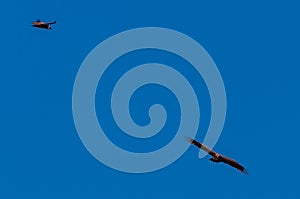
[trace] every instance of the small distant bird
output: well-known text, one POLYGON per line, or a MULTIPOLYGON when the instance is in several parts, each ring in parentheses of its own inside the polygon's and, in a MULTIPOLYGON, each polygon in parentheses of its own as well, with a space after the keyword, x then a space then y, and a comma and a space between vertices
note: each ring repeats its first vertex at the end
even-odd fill
POLYGON ((52 29, 50 25, 53 24, 57 23, 55 22, 57 21, 50 22, 46 22, 40 21, 38 18, 36 21, 32 22, 32 26, 37 28, 48 29, 52 29))
POLYGON ((230 158, 223 156, 222 155, 217 153, 206 146, 195 140, 187 137, 186 140, 192 144, 203 150, 213 157, 209 159, 209 160, 216 163, 222 162, 231 166, 237 169, 243 173, 245 174, 249 174, 248 173, 244 167, 234 160, 230 158))

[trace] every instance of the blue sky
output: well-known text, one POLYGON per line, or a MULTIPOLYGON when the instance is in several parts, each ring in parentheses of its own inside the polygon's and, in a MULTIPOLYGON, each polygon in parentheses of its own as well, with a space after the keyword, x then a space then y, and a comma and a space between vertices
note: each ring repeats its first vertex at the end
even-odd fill
MULTIPOLYGON (((299 5, 294 1, 275 1, 265 2, 255 1, 244 3, 240 1, 222 1, 210 3, 206 1, 106 1, 86 1, 79 3, 72 1, 19 1, 1 2, 1 82, 1 135, 0 198, 61 198, 65 197, 80 198, 180 198, 198 195, 203 198, 218 198, 222 196, 229 198, 299 198, 298 188, 299 170, 298 150, 300 110, 299 103, 299 40, 299 5), (225 165, 214 165, 206 158, 198 159, 198 149, 192 147, 176 162, 161 170, 145 174, 132 174, 120 172, 103 165, 90 155, 81 142, 76 131, 72 115, 72 91, 76 74, 82 62, 90 51, 102 41, 115 34, 125 30, 148 26, 164 27, 179 31, 193 38, 203 46, 214 60, 222 76, 225 85, 227 98, 227 116, 223 132, 214 149, 241 162, 249 171, 250 175, 246 176, 225 165), (38 18, 48 21, 58 20, 51 31, 36 29, 31 27, 31 22, 38 18)), ((201 140, 207 127, 209 114, 209 102, 203 87, 203 120, 197 138, 201 140)), ((113 137, 120 146, 126 147, 127 142, 117 137, 113 137)), ((150 87, 149 92, 155 97, 157 93, 150 87)), ((176 107, 167 114, 176 115, 176 107)), ((162 143, 158 140, 154 147, 160 147, 162 143)), ((128 63, 132 63, 133 59, 127 58, 128 63)), ((138 92, 135 101, 141 97, 138 92)), ((147 150, 152 147, 148 143, 147 150)), ((102 101, 97 101, 100 107, 102 101)))

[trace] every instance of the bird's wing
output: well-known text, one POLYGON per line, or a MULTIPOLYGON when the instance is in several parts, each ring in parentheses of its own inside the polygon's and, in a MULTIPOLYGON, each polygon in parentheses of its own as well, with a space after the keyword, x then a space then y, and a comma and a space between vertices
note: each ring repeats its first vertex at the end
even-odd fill
POLYGON ((55 21, 51 22, 46 23, 48 24, 55 24, 57 22, 55 21))
POLYGON ((234 160, 230 158, 223 156, 221 156, 221 161, 233 167, 246 174, 248 174, 247 170, 240 164, 234 160))
POLYGON ((32 22, 32 24, 37 25, 47 25, 45 23, 40 21, 41 22, 32 22))
POLYGON ((215 157, 217 153, 212 150, 206 146, 195 140, 191 138, 187 137, 186 136, 186 140, 192 144, 203 150, 209 154, 210 155, 214 157, 215 157))

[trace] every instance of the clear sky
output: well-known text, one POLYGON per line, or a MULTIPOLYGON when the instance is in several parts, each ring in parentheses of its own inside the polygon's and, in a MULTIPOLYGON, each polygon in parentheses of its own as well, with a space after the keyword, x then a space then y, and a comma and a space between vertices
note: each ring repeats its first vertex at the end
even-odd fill
MULTIPOLYGON (((300 40, 299 21, 300 17, 299 6, 295 1, 253 1, 245 3, 241 1, 160 1, 79 1, 15 1, 0 2, 1 30, 1 127, 0 152, 1 156, 0 173, 0 198, 182 198, 186 197, 207 198, 299 198, 299 124, 300 120, 299 93, 299 50, 300 40), (211 163, 207 157, 199 160, 197 148, 191 147, 176 162, 161 170, 144 174, 135 174, 125 173, 109 168, 98 161, 86 150, 77 133, 72 116, 72 91, 77 72, 82 62, 91 50, 110 36, 129 29, 149 26, 170 28, 181 32, 193 38, 204 47, 216 63, 224 81, 227 98, 227 115, 223 131, 214 149, 241 162, 249 170, 249 176, 244 175, 225 165, 211 163), (31 27, 31 22, 39 18, 46 21, 57 20, 52 30, 44 30, 31 27)), ((178 124, 178 107, 171 93, 154 86, 146 89, 147 99, 152 96, 156 101, 160 91, 171 100, 161 99, 163 103, 174 102, 175 107, 167 109, 170 119, 175 121, 169 122, 159 140, 142 145, 123 135, 117 136, 113 131, 106 134, 120 146, 135 151, 135 142, 140 151, 149 151, 151 147, 158 148, 174 136, 170 133, 178 124)), ((202 141, 210 118, 209 98, 203 84, 199 95, 203 104, 199 131, 196 138, 202 141)), ((163 52, 150 52, 150 56, 162 62, 176 65, 177 61, 169 61, 172 57, 164 60, 163 52)), ((96 95, 96 110, 100 117, 106 117, 101 108, 101 89, 96 95)), ((140 106, 132 106, 136 121, 147 124, 147 118, 139 115, 140 106)), ((145 55, 141 52, 123 59, 122 63, 128 61, 128 65, 145 55)), ((132 102, 141 105, 143 92, 137 92, 132 102)), ((107 79, 113 79, 118 72, 109 71, 107 79)), ((114 129, 112 124, 106 122, 106 129, 114 129)))

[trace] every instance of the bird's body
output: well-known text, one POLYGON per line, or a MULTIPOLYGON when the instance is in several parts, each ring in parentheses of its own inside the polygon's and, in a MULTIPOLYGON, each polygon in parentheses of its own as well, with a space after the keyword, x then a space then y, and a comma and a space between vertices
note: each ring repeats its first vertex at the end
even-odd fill
POLYGON ((55 22, 57 21, 49 22, 43 22, 38 19, 39 20, 37 20, 33 22, 32 21, 32 26, 37 28, 48 29, 52 29, 50 25, 53 24, 57 23, 55 22))
POLYGON ((216 163, 222 162, 231 166, 246 174, 247 174, 247 172, 245 168, 237 162, 236 161, 232 159, 217 153, 206 146, 195 140, 190 138, 187 138, 188 141, 192 144, 203 150, 213 157, 209 159, 209 160, 216 163))

